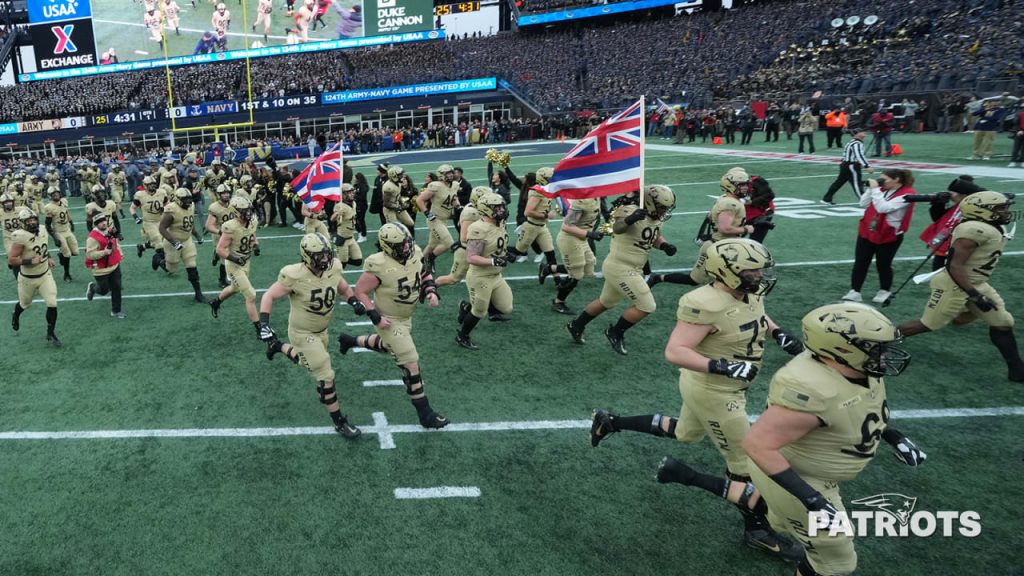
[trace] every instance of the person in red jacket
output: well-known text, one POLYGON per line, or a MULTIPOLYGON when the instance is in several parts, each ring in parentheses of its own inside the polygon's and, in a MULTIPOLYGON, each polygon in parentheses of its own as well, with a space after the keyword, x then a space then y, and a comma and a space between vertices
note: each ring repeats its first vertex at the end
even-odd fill
POLYGON ((859 225, 855 254, 855 261, 851 277, 851 289, 842 299, 847 301, 862 302, 861 290, 866 278, 871 261, 875 260, 880 282, 880 289, 873 298, 874 303, 883 303, 890 297, 893 278, 892 263, 909 227, 913 212, 913 205, 902 197, 915 194, 913 187, 914 177, 909 170, 885 169, 877 181, 869 179, 869 191, 861 196, 860 205, 866 209, 859 225))
POLYGON ((885 156, 890 157, 892 153, 891 133, 895 122, 893 113, 887 108, 884 107, 870 117, 870 126, 874 136, 874 153, 871 157, 876 157, 880 156, 883 142, 885 143, 885 156))
POLYGON ((946 193, 936 194, 929 208, 933 221, 922 233, 920 237, 934 256, 932 270, 938 270, 944 267, 950 247, 952 232, 955 227, 963 218, 959 206, 960 202, 969 195, 984 190, 980 185, 975 184, 972 177, 965 175, 957 178, 949 185, 946 193), (947 206, 950 200, 952 205, 947 206))
POLYGON ((111 316, 118 319, 123 319, 127 316, 121 309, 122 279, 119 265, 122 259, 122 253, 117 240, 117 230, 110 225, 108 217, 102 214, 94 217, 93 228, 89 234, 86 243, 85 265, 93 274, 95 280, 88 284, 86 298, 91 302, 96 294, 105 295, 109 293, 111 297, 111 316))

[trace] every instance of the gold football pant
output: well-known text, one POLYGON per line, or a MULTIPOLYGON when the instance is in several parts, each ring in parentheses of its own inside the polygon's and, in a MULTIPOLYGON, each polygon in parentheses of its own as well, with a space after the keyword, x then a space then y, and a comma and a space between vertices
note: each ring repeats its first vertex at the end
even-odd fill
POLYGON ((389 316, 390 326, 385 330, 375 325, 374 330, 380 337, 385 348, 391 355, 396 365, 402 366, 418 362, 419 358, 417 350, 411 336, 412 318, 395 318, 389 316))
POLYGON ((596 259, 587 241, 583 240, 561 231, 556 238, 558 249, 562 255, 565 267, 570 277, 578 280, 595 275, 596 259))
POLYGON ((599 299, 601 304, 607 309, 611 309, 624 298, 628 299, 630 305, 649 314, 654 313, 656 309, 656 302, 643 276, 642 269, 632 267, 606 258, 602 267, 604 283, 599 299))
POLYGON ((527 220, 517 229, 517 240, 515 248, 518 253, 525 254, 535 240, 536 241, 542 253, 551 252, 554 248, 551 235, 546 223, 542 224, 535 224, 527 220))
POLYGON ((235 293, 241 294, 248 300, 254 300, 256 297, 256 291, 251 282, 249 277, 250 271, 250 262, 246 262, 245 266, 240 266, 228 260, 225 264, 225 269, 228 280, 235 293))
POLYGON ((362 260, 363 256, 360 247, 354 238, 347 238, 340 247, 337 248, 336 257, 344 264, 345 264, 353 260, 362 260))
POLYGON ((23 273, 19 274, 18 281, 18 297, 20 305, 23 309, 27 309, 31 306, 33 297, 38 293, 43 299, 47 307, 53 308, 57 306, 57 292, 56 285, 51 271, 49 269, 41 275, 34 278, 28 277, 23 273))
POLYGON ((289 342, 298 354, 299 363, 311 373, 314 378, 319 381, 333 380, 335 374, 332 367, 328 349, 328 331, 313 333, 305 331, 294 330, 289 327, 288 334, 289 342))
POLYGON ((406 210, 396 211, 386 207, 382 208, 382 210, 386 222, 399 222, 406 226, 409 230, 412 234, 415 223, 410 215, 406 210))
MULTIPOLYGON (((768 507, 767 518, 776 531, 789 535, 803 547, 810 565, 818 574, 830 576, 843 576, 853 573, 857 565, 857 557, 852 536, 839 535, 829 536, 828 532, 820 530, 813 537, 809 535, 809 513, 802 502, 776 483, 751 462, 749 468, 753 483, 764 499, 768 507)), ((845 512, 838 483, 801 475, 802 479, 823 495, 841 512, 845 512)))
POLYGON ((55 232, 55 236, 60 242, 60 246, 59 250, 61 255, 66 259, 79 254, 79 245, 77 240, 73 233, 69 230, 62 232, 55 232))
POLYGON ((424 252, 430 252, 435 248, 439 246, 446 250, 450 248, 454 242, 453 238, 444 220, 439 217, 432 220, 428 220, 429 240, 424 252))
POLYGON ((676 440, 687 443, 696 443, 703 439, 705 435, 709 436, 727 464, 728 471, 737 475, 749 475, 749 459, 740 445, 750 426, 746 409, 745 390, 732 390, 712 388, 707 385, 708 379, 717 377, 682 369, 680 369, 679 389, 683 402, 675 432, 676 440))
POLYGON ((1007 311, 1003 300, 996 290, 986 283, 975 286, 979 293, 987 297, 995 303, 998 308, 983 312, 967 299, 966 293, 952 280, 947 271, 943 270, 930 281, 932 291, 921 318, 921 323, 933 331, 943 328, 955 319, 960 313, 967 311, 973 316, 981 319, 992 328, 1011 328, 1015 325, 1013 316, 1007 311))
POLYGON ((493 275, 480 275, 474 273, 475 268, 471 267, 466 278, 472 310, 472 314, 479 319, 487 315, 491 304, 502 314, 509 314, 513 308, 513 295, 511 289, 501 274, 493 275))
POLYGON ((162 246, 165 253, 167 272, 172 273, 176 271, 180 263, 184 263, 185 268, 196 268, 197 249, 191 237, 186 240, 181 242, 182 248, 179 252, 171 243, 164 239, 162 246))
POLYGON ((470 266, 467 261, 467 252, 465 248, 459 248, 454 254, 451 270, 449 275, 452 276, 453 284, 465 279, 470 266))

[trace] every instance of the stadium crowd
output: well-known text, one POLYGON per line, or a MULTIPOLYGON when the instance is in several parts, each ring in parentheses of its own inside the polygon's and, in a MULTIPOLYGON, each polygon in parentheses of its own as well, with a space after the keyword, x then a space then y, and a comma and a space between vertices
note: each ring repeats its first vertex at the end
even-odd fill
MULTIPOLYGON (((864 9, 854 0, 790 0, 742 5, 741 9, 667 17, 648 13, 583 27, 523 28, 520 32, 351 50, 289 55, 252 61, 253 96, 266 97, 491 76, 505 79, 542 112, 557 113, 588 108, 615 108, 642 93, 676 102, 710 103, 714 99, 760 98, 792 92, 822 90, 829 94, 870 94, 906 90, 971 90, 977 80, 1019 75, 1024 68, 1021 42, 1022 22, 1011 3, 987 2, 980 6, 961 0, 928 0, 877 6, 879 21, 870 27, 832 28, 830 20, 860 13, 864 9), (316 74, 295 74, 297 69, 316 70, 316 74), (785 35, 764 32, 786 29, 785 35)), ((134 108, 159 108, 167 105, 163 69, 128 74, 104 75, 0 87, 0 107, 10 119, 29 120, 134 108)), ((248 93, 242 61, 172 69, 174 105, 245 98, 248 93)))

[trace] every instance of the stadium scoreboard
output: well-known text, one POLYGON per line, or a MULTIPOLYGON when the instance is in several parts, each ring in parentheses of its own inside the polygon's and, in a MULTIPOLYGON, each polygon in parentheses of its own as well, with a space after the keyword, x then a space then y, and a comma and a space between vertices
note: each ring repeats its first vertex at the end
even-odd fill
POLYGON ((443 16, 452 14, 474 12, 481 10, 481 2, 475 1, 471 2, 444 4, 435 6, 434 11, 435 16, 443 16))
MULTIPOLYGON (((335 0, 329 4, 315 3, 312 13, 302 1, 292 6, 284 0, 269 0, 274 31, 265 36, 259 31, 243 31, 243 15, 249 26, 262 27, 257 21, 265 4, 259 0, 225 1, 226 9, 218 18, 217 3, 204 0, 193 3, 188 0, 29 0, 28 5, 31 46, 22 47, 18 80, 24 82, 217 62, 444 38, 444 30, 434 30, 435 17, 433 0, 335 0), (315 33, 311 25, 313 16, 321 18, 326 27, 315 33)), ((453 12, 479 10, 479 1, 449 5, 453 12)))

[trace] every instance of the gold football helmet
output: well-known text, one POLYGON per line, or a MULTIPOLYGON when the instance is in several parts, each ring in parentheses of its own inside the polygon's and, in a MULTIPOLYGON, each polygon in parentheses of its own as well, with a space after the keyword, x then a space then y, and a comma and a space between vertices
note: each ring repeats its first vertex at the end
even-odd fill
POLYGON ((1015 203, 1014 194, 991 191, 982 191, 965 196, 959 206, 965 220, 977 220, 997 225, 1009 224, 1013 218, 1010 208, 1015 203))
POLYGON ((896 326, 883 314, 869 305, 850 302, 840 302, 819 307, 807 314, 802 321, 803 336, 806 347, 820 357, 834 360, 854 370, 873 377, 897 376, 905 370, 911 359, 909 352, 897 347, 902 338, 896 326))
POLYGON ((671 214, 676 205, 675 194, 668 186, 660 185, 651 185, 645 187, 644 194, 644 209, 650 218, 663 221, 666 221, 671 218, 671 214))
POLYGON ((537 184, 543 186, 548 184, 553 176, 553 169, 550 167, 541 167, 535 172, 537 184))
POLYGON ((22 229, 34 234, 38 233, 39 229, 39 221, 38 216, 34 211, 24 206, 18 213, 18 218, 21 223, 22 229))
POLYGON ((482 195, 487 194, 492 192, 492 190, 485 186, 476 186, 472 189, 469 200, 472 206, 476 207, 479 199, 482 195))
POLYGON ((315 272, 322 273, 330 269, 333 265, 335 256, 334 249, 332 245, 323 234, 317 233, 313 233, 304 235, 300 243, 300 253, 303 263, 311 270, 315 272))
POLYGON ((396 165, 391 166, 387 169, 387 173, 389 180, 395 183, 399 183, 405 173, 403 167, 396 165))
POLYGON ((241 196, 235 196, 229 200, 229 205, 235 212, 244 224, 248 225, 252 215, 252 203, 247 197, 241 196))
POLYGON ((754 240, 743 238, 727 238, 712 244, 707 254, 705 269, 707 273, 731 289, 762 296, 770 292, 775 287, 774 261, 769 251, 762 245, 754 240))
POLYGON ((405 264, 415 251, 415 245, 412 236, 404 225, 398 222, 390 222, 385 224, 379 229, 378 242, 382 251, 387 255, 402 264, 405 264))
POLYGON ((751 189, 750 178, 747 172, 743 168, 735 167, 727 171, 720 180, 720 186, 723 193, 728 194, 742 198, 748 195, 751 189))
POLYGON ((476 204, 476 208, 481 215, 491 218, 496 222, 502 222, 508 217, 508 210, 505 201, 499 194, 492 192, 487 192, 479 197, 476 204))
POLYGON ((192 202, 192 193, 188 190, 184 188, 178 188, 173 192, 172 200, 180 204, 183 208, 187 208, 191 206, 192 202))

